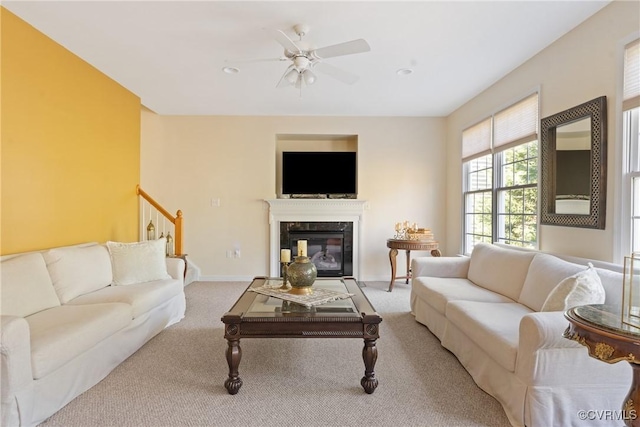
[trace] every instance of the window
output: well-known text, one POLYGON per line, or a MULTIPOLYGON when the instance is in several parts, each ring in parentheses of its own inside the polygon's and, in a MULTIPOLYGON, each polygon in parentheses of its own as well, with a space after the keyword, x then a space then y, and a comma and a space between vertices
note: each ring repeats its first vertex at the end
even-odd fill
POLYGON ((538 165, 538 97, 536 93, 464 131, 462 136, 464 209, 464 232, 463 252, 468 255, 478 242, 497 242, 526 247, 537 247, 538 165))
POLYGON ((535 247, 537 242, 538 158, 538 141, 536 140, 507 149, 497 155, 498 161, 501 166, 501 173, 499 177, 497 218, 498 218, 497 237, 497 242, 512 244, 519 246, 535 247))
POLYGON ((492 205, 492 157, 490 154, 470 161, 465 165, 467 170, 466 174, 468 191, 465 194, 465 248, 472 248, 477 242, 492 242, 492 214, 493 210, 492 205))
POLYGON ((623 228, 623 236, 631 236, 622 243, 624 254, 640 251, 640 149, 639 145, 640 131, 640 38, 625 47, 624 61, 623 116, 623 144, 626 160, 623 168, 623 203, 627 200, 631 201, 624 208, 625 221, 629 228, 628 234, 623 228))

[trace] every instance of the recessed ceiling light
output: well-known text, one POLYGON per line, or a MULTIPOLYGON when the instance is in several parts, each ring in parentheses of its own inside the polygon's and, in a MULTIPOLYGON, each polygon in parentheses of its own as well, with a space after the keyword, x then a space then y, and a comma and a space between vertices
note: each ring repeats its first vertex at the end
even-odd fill
POLYGON ((401 76, 408 75, 413 73, 413 70, 408 68, 401 68, 396 71, 397 74, 401 76))
POLYGON ((239 72, 239 69, 234 67, 225 67, 222 69, 224 73, 231 74, 235 74, 239 72))

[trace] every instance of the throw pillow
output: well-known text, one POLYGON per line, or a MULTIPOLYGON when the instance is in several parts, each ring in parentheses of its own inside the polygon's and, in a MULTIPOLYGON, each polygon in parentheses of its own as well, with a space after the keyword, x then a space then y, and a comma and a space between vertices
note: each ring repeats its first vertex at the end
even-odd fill
POLYGON ((541 311, 565 311, 575 306, 591 304, 601 304, 605 302, 605 291, 600 279, 596 271, 590 262, 588 268, 562 280, 549 294, 542 307, 541 311))
POLYGON ((55 248, 42 253, 59 300, 64 304, 77 297, 108 286, 112 283, 112 267, 108 251, 103 245, 93 244, 94 245, 55 248))
POLYGON ((167 271, 165 258, 166 242, 165 238, 133 243, 107 242, 107 247, 110 254, 113 270, 113 285, 127 285, 171 278, 167 271))
MULTIPOLYGON (((1 302, 0 311, 3 315, 26 317, 32 314, 61 305, 52 283, 42 253, 29 253, 5 260, 0 263, 1 302)), ((3 359, 4 357, 4 341, 3 344, 3 359)), ((27 344, 29 339, 27 335, 27 344)))

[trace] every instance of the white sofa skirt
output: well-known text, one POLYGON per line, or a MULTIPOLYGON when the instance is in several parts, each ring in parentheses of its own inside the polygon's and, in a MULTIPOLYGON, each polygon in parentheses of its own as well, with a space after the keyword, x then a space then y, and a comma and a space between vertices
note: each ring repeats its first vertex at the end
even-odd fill
POLYGON ((75 398, 102 380, 116 367, 140 348, 143 344, 169 326, 178 322, 184 317, 186 302, 184 293, 180 293, 163 304, 137 317, 131 324, 107 338, 94 347, 83 353, 48 375, 32 383, 32 392, 22 398, 18 396, 14 402, 3 402, 3 419, 11 425, 34 426, 41 423, 75 398))
POLYGON ((448 321, 445 317, 423 300, 418 298, 412 290, 410 297, 410 305, 416 321, 427 326, 430 331, 441 341, 445 333, 448 321))
MULTIPOLYGON (((435 309, 412 292, 411 297, 412 313, 417 321, 426 326, 440 340, 441 344, 455 355, 480 388, 497 399, 501 404, 511 424, 518 427, 581 426, 587 425, 597 427, 622 425, 619 421, 608 419, 583 421, 579 419, 578 411, 614 411, 619 409, 630 386, 632 376, 631 367, 624 362, 608 365, 589 356, 582 345, 562 338, 562 331, 557 331, 558 347, 545 348, 545 344, 537 342, 520 343, 515 372, 506 369, 464 333, 435 309), (584 377, 579 379, 564 377, 569 374, 573 375, 574 369, 563 370, 561 366, 571 366, 577 364, 584 367, 584 377), (601 402, 602 408, 590 408, 593 400, 601 402), (627 378, 624 383, 611 383, 612 378, 627 378)), ((531 322, 550 322, 547 326, 539 324, 538 328, 557 327, 554 317, 562 316, 562 313, 534 313, 527 316, 532 318, 522 323, 531 329, 523 333, 533 339, 535 330, 531 322)))

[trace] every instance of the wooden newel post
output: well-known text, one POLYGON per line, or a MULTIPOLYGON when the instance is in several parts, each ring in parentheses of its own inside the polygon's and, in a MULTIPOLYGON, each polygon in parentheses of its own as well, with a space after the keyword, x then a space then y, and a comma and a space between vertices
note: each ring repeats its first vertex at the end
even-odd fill
POLYGON ((182 210, 177 210, 176 217, 174 225, 175 227, 175 254, 178 256, 183 255, 183 221, 182 210))

